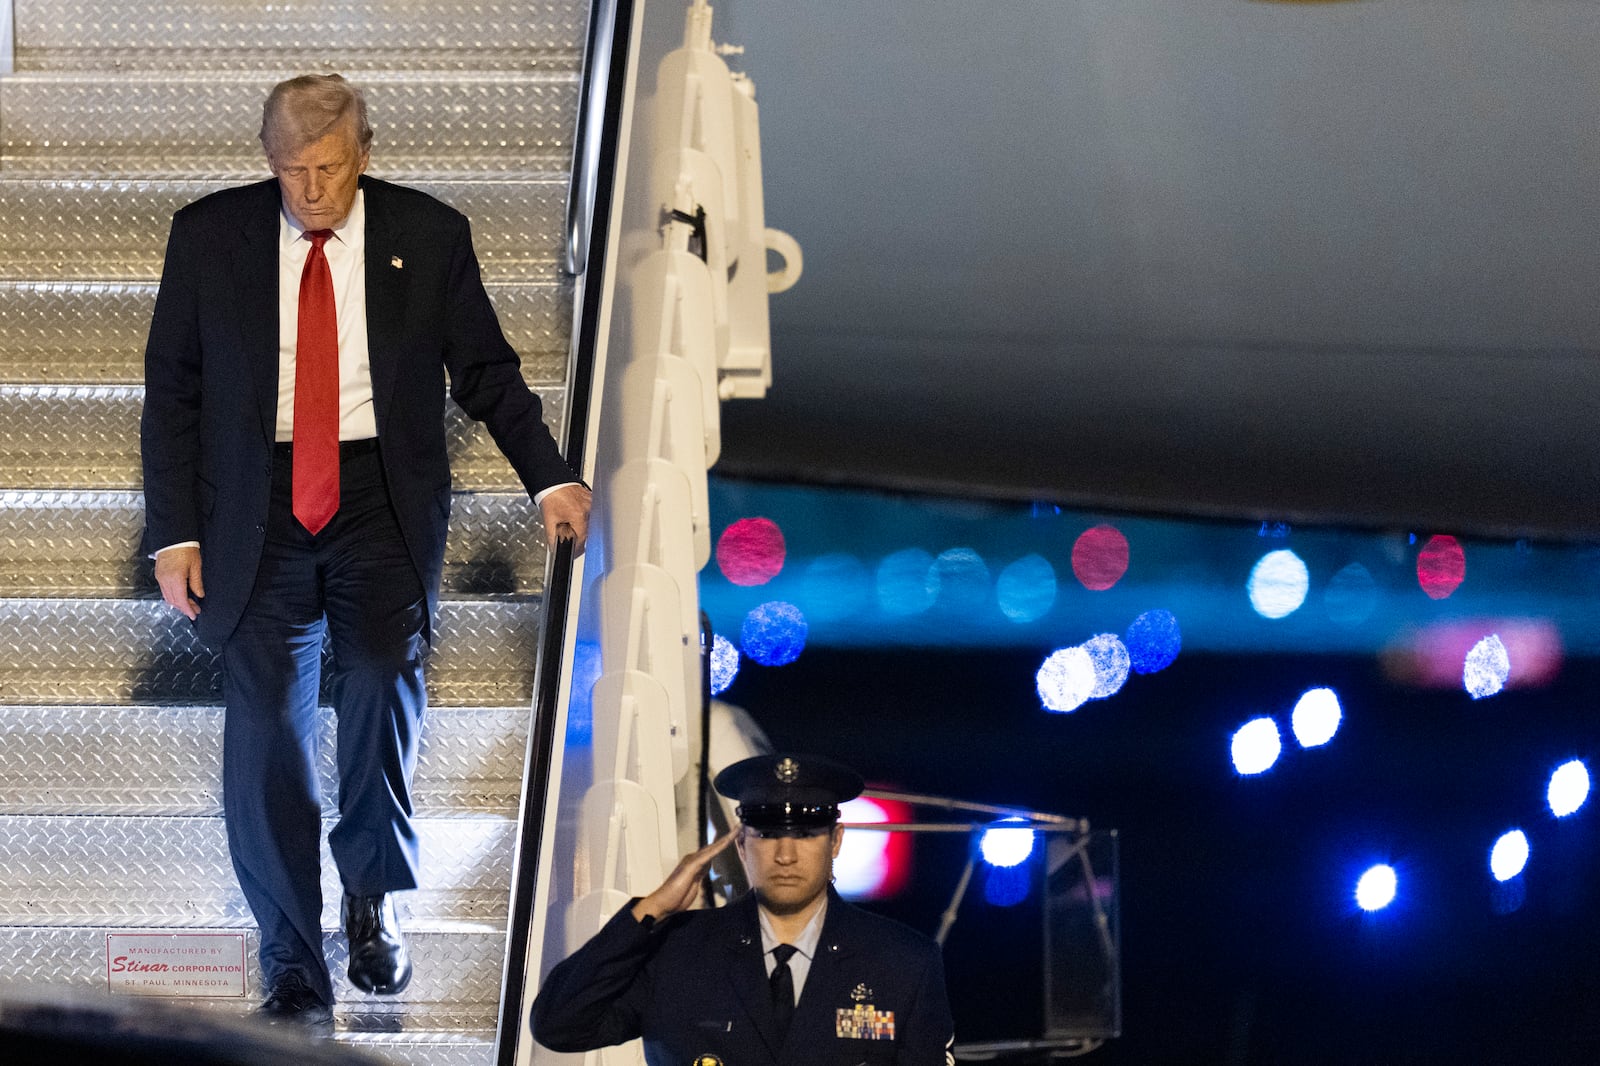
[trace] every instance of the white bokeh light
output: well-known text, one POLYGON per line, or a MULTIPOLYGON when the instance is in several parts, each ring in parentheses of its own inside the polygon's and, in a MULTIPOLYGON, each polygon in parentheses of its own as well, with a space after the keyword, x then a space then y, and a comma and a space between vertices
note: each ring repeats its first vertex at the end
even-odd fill
POLYGON ((1093 699, 1103 699, 1118 692, 1127 680, 1131 669, 1131 660, 1128 650, 1119 637, 1113 634, 1099 634, 1084 643, 1083 648, 1088 654, 1092 662, 1096 680, 1089 697, 1093 699))
POLYGON ((985 830, 980 841, 980 850, 985 862, 992 866, 1003 868, 1015 867, 1025 861, 1032 854, 1035 844, 1035 832, 1030 828, 1009 826, 1004 823, 1021 823, 1021 818, 1009 818, 985 830))
POLYGON ((1519 829, 1504 833, 1495 843, 1490 853, 1490 869, 1496 881, 1503 882, 1511 879, 1521 874, 1529 858, 1529 844, 1525 833, 1519 829))
POLYGON ((1045 709, 1062 713, 1074 711, 1088 699, 1096 686, 1097 678, 1094 664, 1088 652, 1081 646, 1061 649, 1051 654, 1040 667, 1036 677, 1036 687, 1045 709))
POLYGON ((1585 764, 1580 760, 1574 759, 1560 765, 1552 774, 1547 787, 1547 801, 1552 812, 1557 817, 1565 817, 1577 811, 1585 803, 1590 791, 1591 783, 1590 775, 1585 764))
POLYGON ((1309 748, 1325 744, 1335 735, 1341 722, 1342 713, 1337 694, 1330 688, 1316 688, 1306 692, 1300 697, 1292 713, 1291 725, 1293 733, 1302 747, 1309 748))
POLYGON ((1248 580, 1247 589, 1252 606, 1257 613, 1268 619, 1280 619, 1294 612, 1304 603, 1309 587, 1309 573, 1304 562, 1291 550, 1281 549, 1265 554, 1254 566, 1248 580))
POLYGON ((1356 902, 1364 910, 1370 912, 1382 909, 1387 906, 1394 900, 1397 890, 1397 876, 1394 868, 1386 864, 1379 864, 1368 869, 1358 881, 1355 892, 1356 902))
POLYGON ((1508 680, 1510 672, 1510 663, 1508 651, 1498 635, 1492 634, 1478 641, 1466 656, 1463 671, 1463 684, 1466 691, 1475 699, 1487 698, 1500 692, 1508 680))
POLYGON ((740 653, 732 643, 719 634, 714 636, 710 660, 710 673, 711 691, 713 695, 720 694, 730 686, 738 672, 740 664, 740 653))
POLYGON ((1247 722, 1233 734, 1231 746, 1232 761, 1236 771, 1242 775, 1255 775, 1273 767, 1281 752, 1281 739, 1277 725, 1271 718, 1261 717, 1247 722))

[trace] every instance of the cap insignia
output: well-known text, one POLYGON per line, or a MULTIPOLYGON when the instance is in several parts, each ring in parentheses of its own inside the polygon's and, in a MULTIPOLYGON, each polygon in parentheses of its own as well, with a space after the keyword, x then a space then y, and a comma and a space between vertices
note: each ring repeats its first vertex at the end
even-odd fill
POLYGON ((785 757, 774 766, 774 774, 778 781, 785 784, 792 784, 798 779, 800 772, 800 766, 791 758, 785 757))

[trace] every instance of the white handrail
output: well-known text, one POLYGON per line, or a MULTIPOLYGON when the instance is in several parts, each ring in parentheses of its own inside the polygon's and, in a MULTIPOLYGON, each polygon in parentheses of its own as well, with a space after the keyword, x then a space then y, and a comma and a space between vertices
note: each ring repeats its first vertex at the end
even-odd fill
POLYGON ((0 74, 9 74, 14 72, 14 9, 12 0, 0 0, 0 74))

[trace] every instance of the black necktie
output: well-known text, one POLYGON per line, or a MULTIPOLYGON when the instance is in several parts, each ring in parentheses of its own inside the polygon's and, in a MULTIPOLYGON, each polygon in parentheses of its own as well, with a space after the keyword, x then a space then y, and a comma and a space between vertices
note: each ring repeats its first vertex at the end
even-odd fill
POLYGON ((769 986, 780 1042, 786 1034, 795 1008, 795 995, 793 977, 788 962, 798 949, 791 944, 779 944, 772 952, 777 964, 769 976, 769 986))

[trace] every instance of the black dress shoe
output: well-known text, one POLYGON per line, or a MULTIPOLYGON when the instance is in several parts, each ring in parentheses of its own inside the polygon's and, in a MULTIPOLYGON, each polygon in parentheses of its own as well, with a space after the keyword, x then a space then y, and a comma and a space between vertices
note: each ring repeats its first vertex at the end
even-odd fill
POLYGON ((346 893, 343 898, 342 918, 349 945, 348 975, 353 985, 361 990, 380 995, 394 995, 404 990, 413 974, 405 941, 397 920, 391 895, 357 896, 346 893))
POLYGON ((333 1019, 331 1006, 323 1001, 317 993, 310 988, 299 974, 290 971, 279 979, 271 988, 264 1002, 255 1012, 256 1017, 270 1024, 299 1026, 315 1031, 331 1032, 333 1019))

